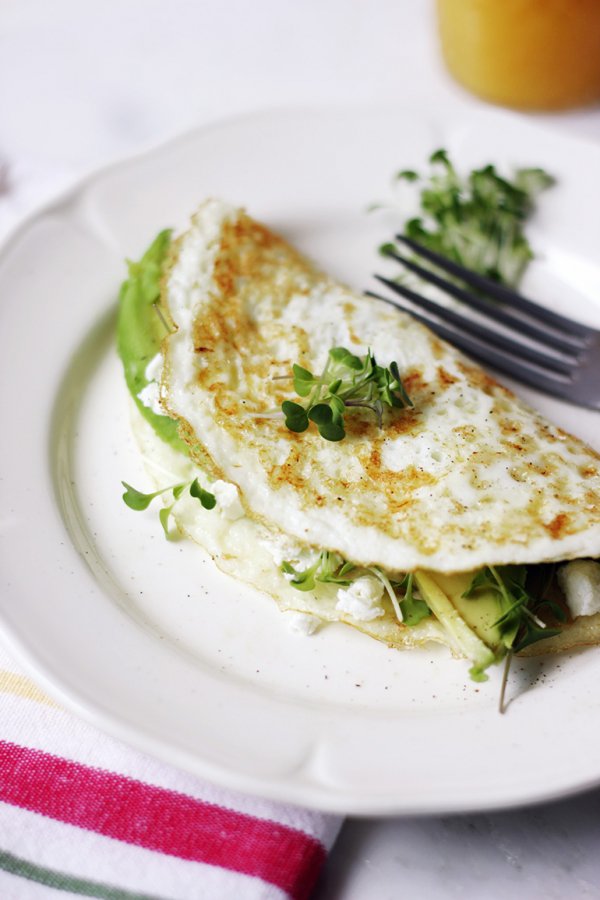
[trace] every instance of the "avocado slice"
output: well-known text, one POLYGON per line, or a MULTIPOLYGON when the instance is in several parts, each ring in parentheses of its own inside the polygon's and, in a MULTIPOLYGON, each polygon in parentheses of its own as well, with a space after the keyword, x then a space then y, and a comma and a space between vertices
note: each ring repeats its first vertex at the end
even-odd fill
MULTIPOLYGON (((487 612, 481 617, 471 615, 472 609, 468 609, 471 621, 467 620, 463 614, 464 608, 462 604, 458 607, 457 595, 467 589, 472 580, 472 574, 456 576, 442 576, 435 573, 416 571, 414 577, 422 596, 436 617, 453 637, 461 650, 473 663, 470 673, 474 680, 486 680, 485 670, 502 656, 504 651, 495 640, 491 647, 471 622, 474 618, 483 633, 492 635, 493 624, 488 619, 487 612), (456 578, 455 582, 448 580, 456 578)), ((479 598, 475 601, 463 601, 475 608, 479 603, 479 598)), ((495 619, 499 614, 498 606, 496 602, 495 619)))
POLYGON ((139 262, 128 262, 128 277, 121 286, 117 327, 117 350, 123 364, 127 386, 140 412, 153 428, 158 436, 178 451, 188 455, 188 447, 179 435, 176 421, 165 415, 158 415, 140 401, 138 395, 149 382, 145 374, 147 365, 160 351, 162 342, 168 333, 167 311, 161 309, 161 280, 171 241, 171 230, 166 229, 158 234, 139 262))
POLYGON ((497 623, 505 610, 502 605, 497 591, 486 589, 477 590, 474 596, 466 597, 465 594, 471 586, 477 572, 471 572, 448 575, 435 573, 430 575, 436 583, 444 592, 460 615, 473 630, 488 646, 497 650, 504 648, 510 648, 518 629, 517 623, 512 630, 501 629, 497 623))

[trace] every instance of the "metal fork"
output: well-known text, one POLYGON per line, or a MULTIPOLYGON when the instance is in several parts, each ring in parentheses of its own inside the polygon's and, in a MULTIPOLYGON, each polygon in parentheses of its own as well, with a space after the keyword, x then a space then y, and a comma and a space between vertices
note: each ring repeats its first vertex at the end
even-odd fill
POLYGON ((428 261, 481 293, 474 293, 397 252, 389 250, 386 254, 420 277, 471 307, 493 324, 484 324, 442 305, 391 279, 375 275, 378 280, 397 295, 401 295, 420 308, 420 314, 393 298, 367 290, 367 295, 401 308, 426 325, 439 336, 463 350, 468 354, 520 381, 551 395, 565 399, 577 405, 600 410, 600 331, 572 320, 540 305, 505 286, 473 272, 402 235, 396 235, 397 240, 428 261), (530 340, 526 343, 511 334, 502 333, 494 328, 494 323, 499 323, 515 335, 525 336, 530 340))

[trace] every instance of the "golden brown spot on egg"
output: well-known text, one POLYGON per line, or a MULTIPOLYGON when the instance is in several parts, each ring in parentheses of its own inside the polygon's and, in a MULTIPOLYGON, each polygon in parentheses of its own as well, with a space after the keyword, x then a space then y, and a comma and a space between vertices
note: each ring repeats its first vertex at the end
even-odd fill
POLYGON ((444 345, 439 339, 432 335, 431 342, 431 348, 433 356, 437 359, 443 358, 446 354, 446 350, 444 345))
POLYGON ((552 519, 552 521, 544 526, 553 538, 557 539, 567 533, 567 527, 569 523, 569 516, 565 513, 560 513, 552 519))
POLYGON ((467 442, 473 442, 477 438, 478 434, 478 430, 475 426, 471 425, 464 425, 460 426, 457 426, 452 429, 453 433, 455 433, 467 442))
POLYGON ((419 368, 413 368, 402 374, 402 381, 406 391, 412 399, 412 395, 425 390, 428 386, 424 379, 422 370, 419 368))
POLYGON ((348 332, 351 342, 356 345, 359 345, 363 342, 361 337, 352 326, 351 321, 353 316, 356 311, 356 303, 349 301, 345 301, 341 306, 346 317, 348 332))
POLYGON ((459 379, 451 374, 443 366, 439 366, 437 370, 439 382, 445 388, 453 384, 457 383, 459 379))
MULTIPOLYGON (((592 448, 586 448, 586 449, 589 453, 591 455, 597 460, 600 462, 600 452, 599 452, 592 448)), ((577 447, 575 447, 576 452, 577 451, 577 447)), ((597 472, 594 474, 598 474, 597 472)))
POLYGON ((239 404, 227 396, 222 389, 223 385, 219 383, 208 387, 215 395, 215 408, 217 412, 226 417, 235 417, 239 421, 239 425, 243 426, 239 404))
POLYGON ((440 534, 436 533, 434 529, 423 529, 422 524, 424 518, 417 516, 414 521, 406 521, 406 532, 409 539, 418 550, 425 555, 430 555, 438 551, 443 540, 440 534))
POLYGON ((368 416, 364 414, 362 410, 353 411, 351 414, 345 416, 344 423, 346 434, 346 439, 358 438, 370 435, 376 440, 378 428, 374 415, 372 413, 368 416))
POLYGON ((483 370, 475 366, 459 360, 456 367, 462 372, 466 379, 468 384, 483 392, 488 395, 500 394, 512 399, 514 396, 510 391, 500 384, 483 370))
POLYGON ((393 471, 383 466, 379 449, 367 447, 363 450, 359 450, 357 455, 368 478, 379 487, 385 487, 386 499, 400 497, 403 501, 406 496, 423 486, 436 482, 436 476, 411 464, 401 471, 393 471))
POLYGON ((285 462, 280 465, 272 465, 269 472, 269 480, 274 487, 280 487, 285 484, 293 487, 298 490, 302 491, 305 487, 307 483, 307 479, 302 473, 302 468, 300 464, 301 458, 301 449, 298 445, 290 448, 285 462))
POLYGON ((518 454, 525 452, 526 448, 522 442, 515 441, 511 442, 505 442, 504 446, 505 446, 513 450, 518 454))
POLYGON ((596 511, 600 513, 600 494, 590 491, 586 491, 584 495, 585 502, 589 511, 596 511))
POLYGON ((596 467, 592 465, 583 465, 585 466, 580 466, 578 470, 580 475, 585 478, 589 478, 594 476, 598 474, 598 471, 596 467))
POLYGON ((521 429, 521 423, 515 420, 505 419, 507 418, 500 417, 498 421, 499 428, 503 434, 508 435, 512 435, 520 433, 521 429))
POLYGON ((410 409, 404 410, 395 410, 389 421, 385 423, 385 432, 390 437, 396 437, 404 434, 419 433, 422 429, 420 425, 422 414, 420 410, 410 409))

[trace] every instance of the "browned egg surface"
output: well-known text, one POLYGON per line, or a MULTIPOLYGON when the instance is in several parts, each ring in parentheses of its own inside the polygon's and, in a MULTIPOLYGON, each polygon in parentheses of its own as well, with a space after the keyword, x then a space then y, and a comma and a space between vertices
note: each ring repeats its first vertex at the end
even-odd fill
POLYGON ((203 206, 179 244, 166 284, 166 300, 179 330, 168 341, 163 389, 169 410, 182 420, 199 462, 239 487, 247 513, 309 544, 334 549, 352 560, 406 570, 421 567, 442 571, 467 571, 485 563, 533 561, 600 555, 600 456, 577 439, 545 421, 477 366, 408 316, 333 282, 273 232, 242 213, 214 200, 203 206), (347 438, 337 443, 325 441, 313 425, 301 435, 287 430, 282 417, 269 417, 287 399, 299 401, 289 377, 294 362, 318 374, 323 370, 330 347, 343 346, 360 356, 370 347, 381 365, 396 360, 415 408, 386 410, 382 429, 370 411, 351 409, 345 416, 347 438))

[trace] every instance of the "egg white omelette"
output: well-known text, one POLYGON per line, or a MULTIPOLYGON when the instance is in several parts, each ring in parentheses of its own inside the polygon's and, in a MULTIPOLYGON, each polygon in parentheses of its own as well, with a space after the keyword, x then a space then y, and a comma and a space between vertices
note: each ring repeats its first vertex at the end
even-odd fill
MULTIPOLYGON (((540 642, 540 651, 597 641, 600 627, 600 456, 574 437, 551 425, 469 360, 408 315, 352 291, 323 274, 282 239, 238 209, 210 199, 200 207, 186 233, 166 246, 160 265, 160 297, 152 296, 167 333, 154 360, 146 347, 144 376, 128 382, 137 404, 136 428, 141 448, 159 487, 197 476, 216 499, 216 509, 205 509, 188 493, 176 498, 171 511, 180 528, 206 547, 223 569, 274 596, 283 608, 305 611, 320 620, 344 620, 395 646, 411 646, 431 639, 445 642, 458 654, 470 657, 479 671, 511 649, 522 625, 556 635, 540 642), (289 430, 280 409, 285 400, 298 400, 290 377, 294 363, 315 374, 324 371, 331 348, 345 348, 362 360, 371 351, 381 366, 397 365, 412 407, 384 406, 381 423, 368 408, 347 409, 343 441, 324 440, 314 425, 300 433, 289 430), (519 585, 531 597, 528 571, 558 562, 581 568, 553 581, 551 621, 519 594, 519 585), (403 614, 403 599, 421 601, 421 615, 403 614), (167 440, 156 425, 162 419, 176 427, 167 440), (514 597, 525 617, 514 622, 514 597), (313 567, 317 578, 300 577, 313 567)), ((119 345, 126 368, 131 322, 120 324, 119 345)), ((521 647, 538 646, 538 636, 521 647)))

